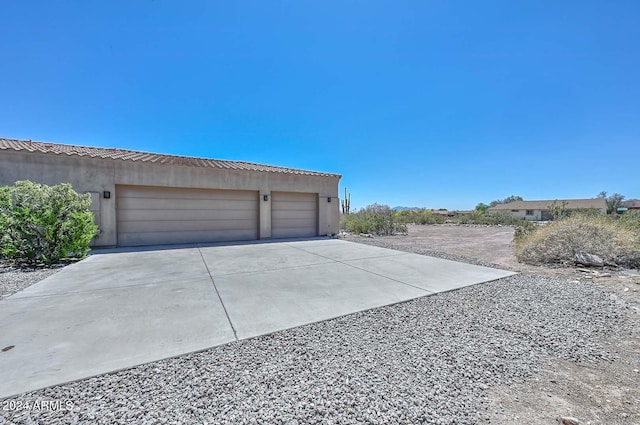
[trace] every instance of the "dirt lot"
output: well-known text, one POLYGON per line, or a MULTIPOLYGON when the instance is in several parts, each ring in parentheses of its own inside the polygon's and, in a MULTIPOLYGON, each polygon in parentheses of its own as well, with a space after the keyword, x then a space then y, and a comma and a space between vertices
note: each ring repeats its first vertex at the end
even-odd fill
POLYGON ((446 253, 457 259, 498 265, 524 274, 537 274, 565 279, 591 282, 618 301, 621 309, 628 311, 629 327, 614 337, 609 337, 601 341, 606 349, 616 360, 591 364, 570 362, 548 357, 546 365, 541 365, 545 372, 522 384, 491 389, 488 423, 495 424, 515 423, 538 424, 556 424, 558 416, 578 418, 581 424, 640 424, 640 275, 637 271, 541 267, 519 264, 513 254, 513 229, 509 227, 475 227, 448 225, 425 226, 411 225, 408 236, 400 236, 369 238, 349 237, 359 242, 424 253, 429 251, 446 253))

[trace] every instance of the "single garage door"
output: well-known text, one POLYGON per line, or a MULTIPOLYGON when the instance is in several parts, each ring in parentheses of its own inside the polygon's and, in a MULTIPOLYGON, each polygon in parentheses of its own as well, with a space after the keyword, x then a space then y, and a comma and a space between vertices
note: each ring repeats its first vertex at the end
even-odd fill
POLYGON ((305 237, 318 236, 318 194, 310 193, 272 192, 272 202, 271 206, 272 222, 272 238, 305 237))
POLYGON ((133 246, 159 244, 190 243, 258 239, 258 192, 137 186, 116 186, 118 246, 133 246))

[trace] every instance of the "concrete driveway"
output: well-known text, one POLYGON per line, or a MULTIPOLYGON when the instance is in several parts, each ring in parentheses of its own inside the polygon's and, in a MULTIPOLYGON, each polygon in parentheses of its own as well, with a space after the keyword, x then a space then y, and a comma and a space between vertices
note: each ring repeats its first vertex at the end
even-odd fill
POLYGON ((0 302, 0 349, 15 346, 0 353, 0 398, 92 376, 247 338, 377 307, 509 276, 512 272, 466 264, 333 239, 318 239, 257 243, 197 245, 97 251, 88 258, 0 302))

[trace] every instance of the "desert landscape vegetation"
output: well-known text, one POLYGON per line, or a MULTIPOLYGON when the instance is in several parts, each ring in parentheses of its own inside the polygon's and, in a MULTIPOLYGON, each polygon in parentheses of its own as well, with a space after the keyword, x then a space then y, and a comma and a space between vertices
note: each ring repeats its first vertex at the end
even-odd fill
MULTIPOLYGON (((478 285, 260 337, 245 341, 25 394, 7 401, 74 400, 75 408, 65 411, 3 411, 5 423, 112 423, 206 420, 211 423, 432 423, 491 424, 514 423, 543 424, 640 424, 640 213, 598 214, 592 211, 573 213, 557 209, 552 222, 534 223, 504 215, 489 215, 483 206, 462 214, 438 214, 431 210, 396 210, 376 203, 357 211, 343 211, 340 239, 451 260, 515 271, 517 275, 478 285), (326 381, 335 371, 344 374, 344 379, 326 381), (299 348, 283 357, 282 353, 293 345, 299 348), (170 400, 174 408, 157 410, 170 400), (222 384, 224 394, 212 390, 222 384)), ((5 195, 3 226, 11 224, 22 237, 9 241, 5 231, 0 293, 4 298, 57 272, 71 256, 64 243, 35 250, 38 239, 28 235, 33 228, 20 226, 5 216, 10 206, 5 195)), ((50 188, 27 184, 30 199, 53 200, 49 213, 73 204, 75 213, 66 217, 65 225, 85 218, 86 200, 65 186, 50 188)), ((87 234, 96 230, 89 225, 84 233, 60 232, 71 239, 80 258, 86 252, 87 234)), ((22 218, 33 218, 34 210, 22 209, 22 218)), ((52 230, 61 223, 49 221, 52 230)))
MULTIPOLYGON (((535 290, 525 292, 515 285, 511 297, 525 297, 527 302, 542 307, 540 303, 544 298, 548 304, 537 313, 550 307, 563 309, 573 323, 558 335, 558 342, 545 351, 535 372, 514 382, 491 386, 488 397, 488 414, 481 423, 551 423, 614 424, 634 424, 640 422, 640 214, 636 211, 615 214, 625 198, 617 193, 607 198, 607 215, 591 211, 572 213, 556 208, 553 222, 534 223, 508 215, 487 215, 488 204, 479 204, 474 211, 461 214, 438 214, 428 209, 393 209, 383 205, 371 205, 359 211, 342 216, 343 238, 363 243, 460 261, 515 270, 535 290), (595 290, 601 300, 607 299, 619 315, 606 330, 595 332, 587 338, 570 338, 581 329, 586 328, 597 313, 595 303, 592 311, 577 312, 578 299, 570 292, 579 287, 595 290), (580 346, 598 344, 599 358, 578 355, 568 358, 563 351, 579 352, 580 346), (568 293, 555 293, 562 286, 568 293)), ((518 322, 541 321, 535 311, 524 309, 518 311, 518 322)), ((520 328, 517 333, 527 332, 529 338, 543 337, 534 331, 520 328)), ((514 196, 491 203, 510 202, 522 199, 514 196)), ((494 311, 489 314, 501 315, 505 312, 494 311)))

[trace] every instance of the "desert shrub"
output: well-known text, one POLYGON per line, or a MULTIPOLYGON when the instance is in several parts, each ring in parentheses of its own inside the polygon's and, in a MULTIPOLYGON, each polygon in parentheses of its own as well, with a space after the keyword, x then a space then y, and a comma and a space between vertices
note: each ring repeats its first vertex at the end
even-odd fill
POLYGON ((355 234, 366 233, 370 233, 372 228, 372 224, 365 219, 364 215, 360 214, 356 211, 349 214, 345 214, 341 215, 340 220, 340 228, 351 233, 357 233, 355 234))
POLYGON ((437 224, 441 224, 445 222, 445 217, 433 213, 432 211, 424 209, 418 210, 403 210, 395 212, 396 219, 398 223, 406 224, 411 223, 424 225, 437 224))
POLYGON ((460 224, 474 224, 475 222, 473 217, 477 216, 474 211, 474 213, 468 214, 463 214, 449 219, 450 224, 451 223, 460 224))
POLYGON ((551 264, 555 263, 566 264, 574 263, 576 259, 576 254, 582 252, 596 255, 602 258, 605 262, 632 267, 640 266, 640 234, 628 228, 619 221, 606 216, 601 216, 573 214, 573 215, 551 222, 515 239, 516 245, 516 255, 519 261, 532 264, 551 264))
POLYGON ((568 202, 564 200, 562 201, 554 200, 549 206, 548 204, 548 208, 554 220, 561 219, 570 215, 570 210, 567 209, 568 202))
POLYGON ((527 220, 522 220, 521 222, 515 225, 514 232, 514 240, 518 243, 522 241, 536 230, 537 225, 527 220))
POLYGON ((395 213, 390 207, 386 205, 372 204, 356 212, 349 214, 341 215, 341 228, 352 233, 367 233, 379 235, 392 235, 396 233, 407 234, 407 228, 405 224, 399 222, 395 213))
POLYGON ((414 223, 424 225, 442 224, 446 221, 444 216, 435 214, 428 210, 421 210, 416 212, 415 216, 414 223))
POLYGON ((472 213, 462 214, 452 217, 448 217, 434 213, 430 210, 425 209, 419 210, 404 210, 395 212, 397 221, 404 224, 411 223, 423 225, 428 225, 448 223, 459 224, 496 225, 520 225, 526 221, 522 218, 514 217, 509 213, 486 214, 486 209, 481 208, 477 208, 472 213))
POLYGON ((478 209, 468 214, 463 214, 449 219, 450 223, 465 224, 490 225, 505 225, 509 226, 526 225, 526 220, 519 217, 513 217, 509 212, 502 213, 488 214, 480 209, 478 209))
POLYGON ((622 227, 632 231, 640 235, 640 211, 629 211, 624 214, 618 217, 619 223, 622 227))
POLYGON ((415 218, 415 215, 416 211, 410 210, 399 210, 394 212, 395 216, 395 219, 400 223, 406 224, 409 223, 413 223, 415 218))
POLYGON ((64 184, 49 186, 26 181, 20 181, 11 186, 0 187, 0 252, 4 258, 20 264, 34 265, 41 263, 49 265, 68 257, 83 257, 88 251, 90 242, 97 232, 97 227, 94 223, 93 214, 88 210, 91 202, 89 194, 81 195, 74 191, 70 184, 64 184))

